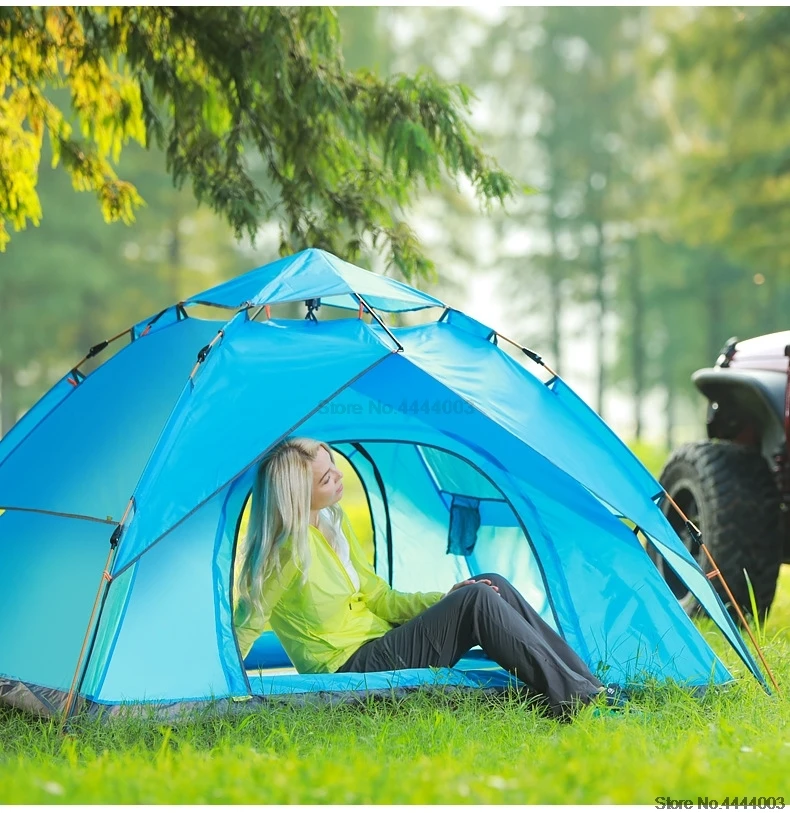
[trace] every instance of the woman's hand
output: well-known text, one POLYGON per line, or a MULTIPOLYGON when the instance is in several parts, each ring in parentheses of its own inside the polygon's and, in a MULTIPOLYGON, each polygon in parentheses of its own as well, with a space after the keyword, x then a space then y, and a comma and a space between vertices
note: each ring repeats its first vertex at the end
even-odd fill
POLYGON ((480 583, 487 584, 499 594, 499 588, 495 585, 488 579, 468 579, 454 585, 445 595, 445 597, 455 590, 470 584, 480 583))

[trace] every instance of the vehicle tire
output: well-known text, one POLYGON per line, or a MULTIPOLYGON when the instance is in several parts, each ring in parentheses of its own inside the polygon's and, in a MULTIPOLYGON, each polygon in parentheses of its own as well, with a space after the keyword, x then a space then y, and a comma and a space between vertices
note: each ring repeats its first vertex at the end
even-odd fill
MULTIPOLYGON (((753 616, 753 609, 744 569, 752 585, 758 617, 763 620, 773 601, 782 555, 780 528, 780 498, 773 476, 765 460, 758 450, 726 441, 699 441, 681 446, 671 455, 659 477, 661 484, 686 515, 701 530, 702 540, 710 552, 744 615, 753 616)), ((650 544, 649 554, 688 613, 693 616, 700 608, 696 600, 650 544)), ((700 546, 692 540, 683 521, 668 500, 664 500, 663 512, 706 574, 714 569, 700 546)), ((713 577, 712 583, 733 617, 737 616, 719 578, 713 577)))

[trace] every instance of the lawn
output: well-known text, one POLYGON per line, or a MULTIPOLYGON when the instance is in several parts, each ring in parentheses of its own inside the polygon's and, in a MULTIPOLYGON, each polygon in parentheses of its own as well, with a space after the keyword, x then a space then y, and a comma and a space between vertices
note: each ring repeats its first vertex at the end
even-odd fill
MULTIPOLYGON (((173 725, 132 718, 105 723, 77 722, 64 738, 53 720, 39 720, 12 710, 0 708, 0 803, 121 803, 125 804, 288 803, 507 803, 656 804, 657 796, 694 801, 706 796, 722 805, 726 796, 768 807, 774 797, 790 798, 786 764, 790 761, 790 700, 764 693, 711 626, 701 624, 705 635, 739 680, 731 687, 695 700, 680 689, 659 688, 631 702, 625 713, 601 713, 586 708, 570 724, 547 719, 514 698, 495 699, 465 694, 416 693, 398 700, 373 701, 361 706, 260 708, 232 719, 204 717, 173 725)), ((782 686, 790 686, 790 569, 783 569, 776 602, 765 629, 759 631, 769 663, 782 686)))
MULTIPOLYGON (((570 724, 547 719, 517 701, 462 695, 416 694, 398 701, 372 702, 364 706, 260 709, 235 719, 197 719, 178 726, 128 718, 107 724, 80 723, 63 739, 54 721, 40 721, 9 709, 0 709, 0 803, 448 803, 654 803, 659 795, 694 800, 706 796, 722 802, 725 797, 789 797, 786 763, 790 760, 790 700, 766 695, 722 645, 718 635, 706 628, 707 636, 741 680, 732 688, 696 701, 678 689, 657 691, 631 703, 632 713, 597 715, 587 708, 570 724)), ((790 684, 790 574, 785 568, 776 606, 764 632, 766 654, 781 686, 790 684)))

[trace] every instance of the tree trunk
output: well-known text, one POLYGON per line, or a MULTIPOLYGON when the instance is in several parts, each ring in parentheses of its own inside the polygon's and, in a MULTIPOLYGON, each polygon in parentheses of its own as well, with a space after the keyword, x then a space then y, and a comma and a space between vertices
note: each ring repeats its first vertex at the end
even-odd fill
POLYGON ((562 350, 561 319, 563 308, 561 293, 562 276, 557 237, 557 217, 554 209, 556 197, 556 190, 553 184, 549 198, 548 225, 551 243, 551 258, 548 276, 549 281, 550 318, 551 322, 549 343, 552 355, 551 365, 557 373, 561 375, 562 363, 562 350))
POLYGON ((0 438, 9 432, 16 421, 16 404, 17 396, 15 380, 15 368, 10 364, 0 363, 0 438))
POLYGON ((709 363, 713 362, 719 353, 730 334, 723 329, 723 304, 721 290, 721 278, 720 269, 721 261, 716 257, 712 257, 707 264, 705 277, 706 281, 707 338, 707 352, 709 363))
POLYGON ((783 327, 781 314, 784 312, 780 306, 780 292, 777 285, 776 272, 771 269, 767 269, 765 275, 765 283, 762 285, 765 290, 761 292, 765 303, 764 313, 763 330, 766 332, 771 332, 780 331, 783 327))
POLYGON ((665 385, 666 398, 665 405, 665 440, 666 448, 671 451, 674 447, 675 440, 674 433, 675 429, 674 416, 676 395, 673 374, 671 356, 668 351, 664 358, 664 367, 663 374, 665 385))
MULTIPOLYGON (((102 332, 101 317, 104 302, 98 294, 88 289, 83 292, 81 305, 82 315, 76 337, 76 348, 78 356, 69 363, 76 364, 87 354, 91 347, 102 341, 105 337, 102 332)), ((103 363, 105 356, 102 352, 93 358, 86 360, 79 368, 83 374, 88 375, 103 363)))
POLYGON ((637 236, 631 244, 630 269, 630 289, 632 304, 632 315, 633 323, 631 337, 632 347, 634 414, 634 436, 637 441, 641 440, 643 429, 642 412, 644 392, 644 365, 645 361, 643 328, 644 314, 644 303, 642 294, 641 263, 639 248, 639 239, 637 236))
POLYGON ((169 250, 168 263, 169 283, 171 291, 171 298, 173 303, 181 301, 180 295, 181 287, 181 273, 182 249, 179 229, 180 219, 180 214, 176 210, 171 223, 172 235, 172 239, 169 250))
POLYGON ((603 253, 604 245, 603 222, 598 215, 594 223, 598 238, 594 249, 593 262, 593 272, 595 276, 595 298, 598 308, 595 330, 595 350, 598 366, 596 401, 596 412, 604 419, 604 399, 606 383, 605 360, 604 356, 605 350, 605 318, 607 311, 607 306, 605 290, 605 266, 603 253))
MULTIPOLYGON (((15 378, 16 370, 10 359, 8 347, 2 343, 2 336, 0 336, 0 437, 6 435, 16 421, 17 407, 17 388, 15 378)), ((0 326, 4 325, 7 331, 9 322, 7 315, 11 309, 8 299, 8 291, 0 291, 0 326)))

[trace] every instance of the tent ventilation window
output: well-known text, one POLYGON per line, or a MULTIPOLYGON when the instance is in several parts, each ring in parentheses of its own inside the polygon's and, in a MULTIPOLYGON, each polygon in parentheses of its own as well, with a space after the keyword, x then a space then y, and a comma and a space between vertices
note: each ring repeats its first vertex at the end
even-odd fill
POLYGON ((468 556, 472 554, 477 540, 477 535, 481 522, 479 507, 480 501, 477 499, 453 495, 450 511, 447 554, 462 556, 468 556))

